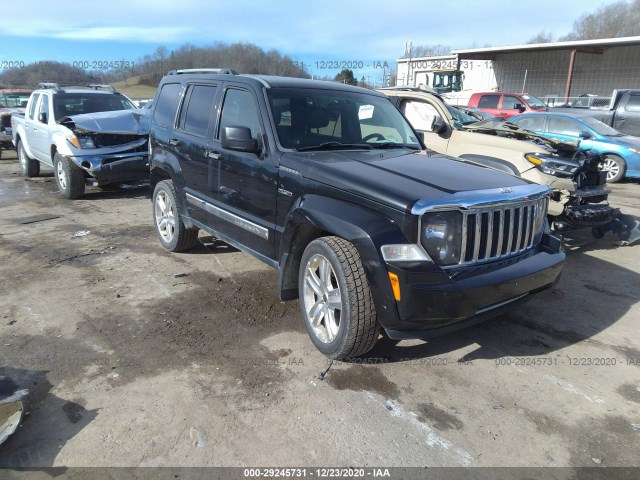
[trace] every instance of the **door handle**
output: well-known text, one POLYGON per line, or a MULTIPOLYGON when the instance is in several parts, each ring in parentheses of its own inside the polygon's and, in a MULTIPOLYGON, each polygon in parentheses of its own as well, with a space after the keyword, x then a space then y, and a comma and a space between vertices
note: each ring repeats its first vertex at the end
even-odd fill
POLYGON ((177 139, 169 139, 168 143, 171 145, 176 146, 180 144, 180 141, 177 139))
POLYGON ((216 160, 219 160, 220 158, 220 153, 216 152, 207 151, 205 154, 206 157, 216 160))

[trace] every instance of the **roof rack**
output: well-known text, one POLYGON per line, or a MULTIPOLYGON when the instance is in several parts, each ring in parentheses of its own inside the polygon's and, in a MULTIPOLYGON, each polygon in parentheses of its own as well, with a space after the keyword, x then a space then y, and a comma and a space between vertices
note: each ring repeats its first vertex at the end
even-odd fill
POLYGON ((114 93, 119 93, 112 85, 102 84, 81 84, 70 82, 66 83, 56 82, 44 82, 39 84, 39 89, 52 89, 58 91, 62 91, 64 87, 69 87, 73 86, 78 87, 87 87, 94 90, 99 90, 101 89, 108 90, 114 93))
POLYGON ((167 75, 191 74, 204 73, 223 74, 236 75, 240 75, 236 70, 229 68, 195 68, 193 69, 184 69, 172 70, 167 73, 167 75))

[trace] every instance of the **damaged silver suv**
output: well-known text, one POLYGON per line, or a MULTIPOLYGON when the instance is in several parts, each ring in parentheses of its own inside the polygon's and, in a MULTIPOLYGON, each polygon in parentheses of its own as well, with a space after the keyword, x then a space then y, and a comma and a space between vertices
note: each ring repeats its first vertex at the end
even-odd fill
POLYGON ((53 167, 59 191, 67 199, 77 199, 84 195, 86 184, 100 186, 112 183, 140 180, 149 177, 148 156, 148 121, 145 112, 138 109, 127 97, 108 85, 89 85, 84 88, 64 88, 55 83, 43 84, 31 94, 25 113, 12 115, 13 142, 18 154, 22 175, 31 177, 39 175, 40 162, 53 167))

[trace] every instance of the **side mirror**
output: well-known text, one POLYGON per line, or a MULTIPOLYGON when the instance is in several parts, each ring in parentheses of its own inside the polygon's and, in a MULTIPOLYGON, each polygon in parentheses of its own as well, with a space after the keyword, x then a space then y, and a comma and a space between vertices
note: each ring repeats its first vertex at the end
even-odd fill
POLYGON ((578 134, 580 138, 585 140, 591 138, 592 136, 590 132, 586 131, 579 131, 579 134, 578 134))
POLYGON ((431 131, 438 134, 443 133, 446 129, 446 125, 444 122, 443 118, 439 115, 435 115, 431 126, 431 131))
POLYGON ((515 103, 513 108, 516 110, 518 110, 520 112, 524 112, 526 109, 523 104, 519 103, 515 103))
POLYGON ((40 114, 39 112, 38 118, 39 122, 47 124, 46 123, 48 122, 47 113, 45 112, 41 112, 40 114))
POLYGON ((251 131, 248 127, 240 126, 230 126, 223 129, 221 139, 222 148, 228 150, 248 152, 258 154, 260 151, 258 147, 258 143, 256 139, 252 138, 251 131))

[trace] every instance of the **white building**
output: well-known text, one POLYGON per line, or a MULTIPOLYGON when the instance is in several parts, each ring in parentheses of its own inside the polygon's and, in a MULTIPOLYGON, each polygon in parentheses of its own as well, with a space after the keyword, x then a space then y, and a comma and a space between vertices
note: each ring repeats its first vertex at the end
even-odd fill
POLYGON ((469 98, 472 92, 499 91, 531 94, 551 103, 560 102, 585 94, 609 97, 614 89, 640 88, 640 36, 616 38, 546 43, 472 49, 454 50, 451 56, 397 59, 398 85, 418 86, 422 83, 433 88, 434 72, 441 70, 460 71, 464 74, 460 94, 445 94, 449 97, 457 97, 461 100, 469 98))

